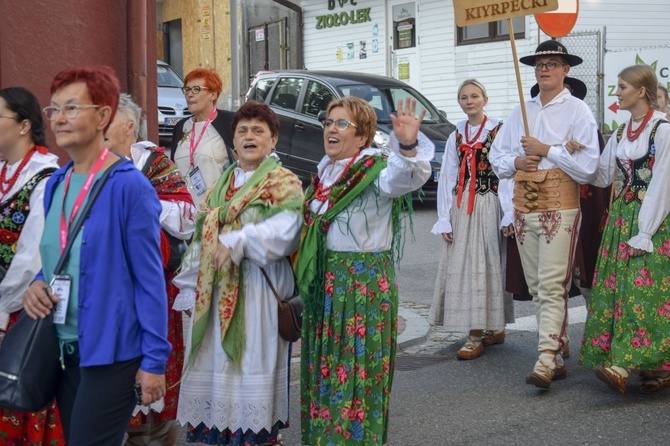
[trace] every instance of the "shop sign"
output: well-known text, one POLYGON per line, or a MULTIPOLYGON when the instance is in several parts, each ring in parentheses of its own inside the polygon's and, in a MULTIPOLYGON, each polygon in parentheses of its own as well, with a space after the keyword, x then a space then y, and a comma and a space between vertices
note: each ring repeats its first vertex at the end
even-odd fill
POLYGON ((558 0, 454 0, 454 5, 457 25, 463 27, 500 20, 556 10, 558 7, 558 0))
POLYGON ((363 9, 354 10, 346 12, 334 13, 318 16, 317 17, 316 29, 322 29, 343 26, 360 23, 371 22, 371 8, 361 8, 363 9))

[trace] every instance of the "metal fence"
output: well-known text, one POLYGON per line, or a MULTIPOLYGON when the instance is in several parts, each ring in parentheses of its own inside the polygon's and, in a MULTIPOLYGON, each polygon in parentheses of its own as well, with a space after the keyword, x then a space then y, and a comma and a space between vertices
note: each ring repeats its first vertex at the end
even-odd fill
POLYGON ((594 113, 600 129, 603 130, 604 112, 603 106, 604 52, 604 41, 602 32, 598 30, 596 31, 590 31, 576 32, 559 39, 566 47, 570 54, 574 54, 582 58, 584 62, 570 69, 569 76, 577 78, 586 84, 587 88, 587 94, 584 100, 589 106, 594 113))

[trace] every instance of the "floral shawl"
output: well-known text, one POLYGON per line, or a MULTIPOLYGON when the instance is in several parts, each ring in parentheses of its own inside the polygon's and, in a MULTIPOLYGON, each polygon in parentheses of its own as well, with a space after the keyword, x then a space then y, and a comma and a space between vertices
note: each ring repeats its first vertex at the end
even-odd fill
POLYGON ((241 229, 240 215, 246 210, 255 207, 259 209, 259 220, 263 220, 288 209, 299 212, 302 206, 302 185, 295 175, 280 165, 274 157, 267 157, 245 183, 228 202, 225 197, 231 182, 236 163, 227 168, 217 182, 209 191, 203 203, 204 209, 196 218, 195 241, 202 240, 202 246, 196 290, 196 297, 192 335, 192 354, 199 348, 204 337, 210 310, 212 306, 214 289, 218 291, 219 295, 217 311, 219 315, 222 346, 235 365, 240 363, 245 343, 244 318, 244 297, 240 267, 229 260, 218 272, 211 261, 219 243, 218 235, 241 229))

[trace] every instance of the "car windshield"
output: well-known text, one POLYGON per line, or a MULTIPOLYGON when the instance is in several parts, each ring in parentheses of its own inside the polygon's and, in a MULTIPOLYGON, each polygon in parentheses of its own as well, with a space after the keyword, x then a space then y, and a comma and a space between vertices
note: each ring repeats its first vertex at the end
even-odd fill
POLYGON ((183 81, 168 65, 158 65, 157 66, 157 83, 158 87, 167 87, 180 88, 184 86, 183 81))
POLYGON ((370 85, 346 85, 337 87, 341 95, 346 96, 355 96, 364 99, 370 103, 375 110, 378 122, 383 123, 387 123, 391 122, 389 115, 396 111, 396 106, 399 100, 403 100, 407 97, 414 98, 417 102, 417 115, 425 108, 427 112, 423 122, 426 123, 437 123, 442 122, 441 116, 435 108, 422 96, 415 90, 410 87, 402 87, 387 86, 377 87, 370 85))

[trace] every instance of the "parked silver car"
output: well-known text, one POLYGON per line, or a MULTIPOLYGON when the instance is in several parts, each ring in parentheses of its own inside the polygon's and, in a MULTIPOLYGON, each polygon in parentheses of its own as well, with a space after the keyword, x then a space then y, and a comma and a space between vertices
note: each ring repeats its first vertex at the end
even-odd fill
POLYGON ((157 61, 157 84, 158 90, 157 94, 159 138, 171 139, 176 122, 191 115, 186 104, 185 98, 181 90, 184 84, 182 79, 169 65, 161 61, 157 61))

